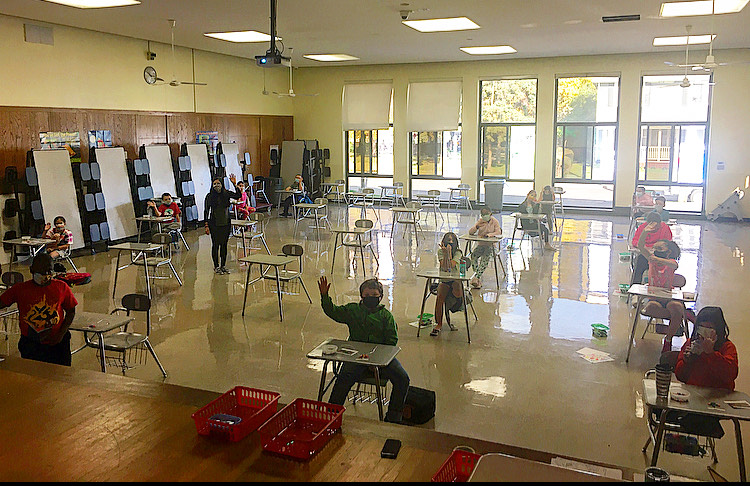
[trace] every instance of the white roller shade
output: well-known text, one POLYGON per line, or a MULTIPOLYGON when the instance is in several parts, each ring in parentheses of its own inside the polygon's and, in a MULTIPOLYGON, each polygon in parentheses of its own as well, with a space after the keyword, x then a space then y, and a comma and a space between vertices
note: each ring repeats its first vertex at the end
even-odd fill
POLYGON ((441 82, 417 82, 409 84, 407 104, 407 131, 415 132, 424 131, 434 131, 457 130, 459 125, 462 85, 462 81, 445 81, 441 82))
POLYGON ((342 105, 342 124, 344 130, 364 130, 388 128, 392 93, 392 83, 346 84, 344 85, 342 105))

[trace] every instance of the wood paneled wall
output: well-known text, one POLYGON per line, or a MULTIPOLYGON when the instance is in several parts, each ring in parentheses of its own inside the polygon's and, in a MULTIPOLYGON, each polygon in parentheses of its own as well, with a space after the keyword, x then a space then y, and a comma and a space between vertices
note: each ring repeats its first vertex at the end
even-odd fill
POLYGON ((114 146, 123 146, 129 159, 138 158, 138 148, 143 144, 166 143, 170 145, 173 157, 177 157, 182 143, 195 143, 195 131, 218 131, 220 142, 238 142, 240 154, 248 152, 252 159, 251 172, 255 175, 268 176, 270 169, 269 146, 294 139, 292 116, 207 114, 195 113, 168 113, 58 108, 12 107, 0 106, 0 177, 4 176, 5 166, 16 166, 21 174, 26 164, 26 154, 28 150, 40 147, 39 132, 54 131, 78 131, 81 137, 82 159, 88 161, 88 130, 111 130, 114 146))

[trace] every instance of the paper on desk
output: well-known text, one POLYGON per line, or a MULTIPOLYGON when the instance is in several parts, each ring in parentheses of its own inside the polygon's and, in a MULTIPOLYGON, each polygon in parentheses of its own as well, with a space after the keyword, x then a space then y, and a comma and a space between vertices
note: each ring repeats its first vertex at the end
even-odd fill
POLYGON ((724 403, 735 409, 750 409, 750 402, 749 402, 745 400, 724 400, 724 403))
POLYGON ((607 353, 586 347, 579 350, 577 352, 583 358, 592 363, 604 362, 611 361, 615 360, 607 353))
POLYGON ((555 457, 551 459, 551 464, 556 466, 583 472, 590 473, 616 480, 623 480, 623 475, 622 470, 589 464, 560 457, 555 457))

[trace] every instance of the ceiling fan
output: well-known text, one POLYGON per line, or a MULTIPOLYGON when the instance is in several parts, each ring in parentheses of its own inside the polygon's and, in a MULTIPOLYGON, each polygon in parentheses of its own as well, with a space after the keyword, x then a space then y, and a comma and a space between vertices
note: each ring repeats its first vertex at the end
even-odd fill
POLYGON ((293 68, 291 62, 293 48, 289 47, 290 52, 289 57, 289 88, 288 92, 275 92, 277 91, 267 92, 265 84, 265 70, 264 73, 264 88, 262 94, 266 95, 273 94, 279 97, 314 96, 318 96, 319 93, 309 94, 296 93, 293 89, 293 68))
POLYGON ((697 65, 695 64, 689 64, 688 61, 689 56, 690 34, 692 27, 691 25, 686 25, 686 30, 687 34, 686 41, 685 64, 677 64, 668 61, 664 63, 670 66, 684 68, 684 76, 681 81, 665 82, 656 82, 650 83, 650 85, 660 87, 675 86, 679 86, 683 88, 688 88, 695 85, 707 85, 712 86, 716 83, 692 83, 688 77, 688 68, 697 65))
POLYGON ((144 70, 144 78, 148 85, 152 85, 167 84, 174 87, 182 85, 195 85, 204 86, 208 83, 182 81, 178 81, 175 72, 176 64, 174 38, 174 30, 176 22, 174 19, 169 19, 171 30, 171 42, 172 64, 172 80, 168 82, 163 79, 158 77, 155 69, 148 65, 144 70))

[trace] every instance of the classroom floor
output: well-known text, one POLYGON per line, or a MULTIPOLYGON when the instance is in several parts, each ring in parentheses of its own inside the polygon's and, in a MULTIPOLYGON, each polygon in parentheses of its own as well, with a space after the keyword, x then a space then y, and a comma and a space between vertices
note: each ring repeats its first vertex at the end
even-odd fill
MULTIPOLYGON (((415 272, 435 267, 438 241, 449 228, 461 235, 476 221, 478 213, 450 211, 436 226, 432 214, 427 218, 417 247, 411 232, 400 227, 391 238, 391 213, 384 207, 376 224, 375 244, 380 267, 366 254, 367 277, 376 272, 385 288, 384 304, 392 311, 399 326, 400 361, 410 376, 412 385, 437 391, 436 418, 425 426, 441 431, 639 469, 648 463, 641 450, 647 434, 641 395, 643 374, 658 361, 662 336, 651 332, 640 338, 646 320, 640 320, 629 364, 624 362, 630 325, 629 305, 618 293, 618 284, 629 282, 629 264, 618 257, 628 246, 617 234, 627 234, 627 217, 567 215, 557 252, 542 252, 527 241, 502 254, 508 273, 497 289, 492 265, 485 271, 482 289, 472 291, 478 320, 470 316, 471 344, 467 343, 463 313, 451 315, 458 330, 431 337, 424 329, 418 339, 413 324, 419 312, 424 282, 415 272), (587 346, 611 354, 613 362, 590 363, 575 352, 587 346), (592 338, 591 323, 605 323, 611 330, 607 339, 592 338)), ((200 229, 185 232, 191 251, 178 250, 173 258, 185 285, 180 288, 174 278, 155 281, 152 344, 169 375, 165 382, 219 391, 243 385, 281 392, 283 401, 317 396, 321 365, 304 355, 328 337, 347 338, 347 328, 328 319, 320 309, 317 277, 328 275, 335 303, 358 301, 358 287, 363 279, 361 260, 341 248, 331 277, 332 234, 323 230, 320 238, 302 222, 294 239, 294 219, 277 219, 275 210, 265 229, 271 251, 276 254, 284 243, 297 242, 304 247, 304 281, 314 301, 310 305, 299 284, 287 285, 283 299, 284 321, 280 323, 274 281, 259 281, 249 290, 246 317, 240 316, 246 269, 235 260, 242 251, 238 240, 231 238, 228 265, 231 275, 215 275, 211 261, 209 237, 200 229)), ((744 357, 750 346, 750 334, 743 325, 750 310, 744 252, 750 250, 750 227, 745 224, 688 220, 673 227, 674 238, 683 251, 678 272, 687 278, 686 290, 698 291, 698 308, 709 304, 723 307, 735 343, 741 355, 737 390, 750 392, 750 370, 744 357)), ((104 252, 75 258, 78 269, 92 274, 92 283, 74 289, 81 310, 105 312, 116 306, 111 296, 116 254, 104 252)), ((658 463, 672 474, 709 481, 710 457, 696 458, 663 452, 658 463)), ((718 472, 732 481, 739 478, 733 426, 725 422, 726 436, 717 442, 718 472)), ((120 271, 117 288, 118 296, 136 290, 145 291, 145 281, 137 266, 120 271)), ((151 359, 128 372, 128 376, 161 381, 162 376, 151 359)), ((331 205, 331 221, 338 225, 358 219, 359 209, 331 205)), ((98 370, 98 361, 92 348, 73 355, 73 366, 98 370)), ((377 407, 372 404, 348 405, 347 413, 377 419, 377 407)), ((502 218, 505 237, 511 237, 513 221, 506 213, 502 218)), ((11 354, 17 354, 13 337, 7 343, 11 354)), ((434 313, 433 296, 425 308, 434 313)), ((750 430, 746 423, 743 428, 747 442, 750 430)), ((73 346, 82 341, 74 332, 73 346)), ((684 341, 676 338, 675 349, 684 341)))

